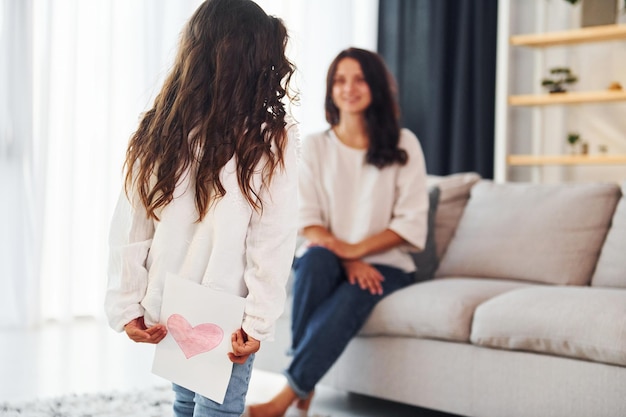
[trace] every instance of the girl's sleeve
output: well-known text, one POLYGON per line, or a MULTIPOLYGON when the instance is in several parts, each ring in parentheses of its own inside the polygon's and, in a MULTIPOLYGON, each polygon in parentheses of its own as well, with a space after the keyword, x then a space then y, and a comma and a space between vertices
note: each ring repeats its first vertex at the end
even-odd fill
POLYGON ((297 126, 291 124, 288 129, 288 143, 285 150, 284 169, 277 169, 273 176, 270 186, 262 192, 263 209, 259 212, 253 210, 246 241, 246 267, 244 278, 248 291, 242 327, 247 334, 259 340, 272 340, 274 336, 275 323, 283 311, 286 298, 286 284, 289 276, 295 250, 297 227, 297 163, 298 137, 297 126))
POLYGON ((154 232, 154 223, 147 215, 146 211, 139 202, 131 203, 127 197, 126 193, 121 191, 111 223, 109 238, 109 254, 108 281, 105 299, 105 311, 110 325, 114 330, 121 332, 126 324, 135 318, 144 316, 144 309, 140 304, 145 295, 148 281, 147 259, 154 232))
POLYGON ((408 162, 399 169, 396 186, 396 199, 389 228, 398 234, 409 243, 408 251, 424 250, 427 234, 427 221, 429 205, 427 185, 427 175, 423 152, 417 137, 409 130, 403 129, 401 134, 400 145, 408 154, 408 162))

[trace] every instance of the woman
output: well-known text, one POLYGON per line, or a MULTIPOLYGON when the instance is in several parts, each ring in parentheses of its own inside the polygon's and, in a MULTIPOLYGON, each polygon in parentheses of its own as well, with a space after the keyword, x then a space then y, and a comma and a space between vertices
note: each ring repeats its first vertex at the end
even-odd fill
POLYGON ((297 230, 295 225, 297 188, 295 126, 287 124, 284 100, 294 68, 284 55, 288 31, 279 19, 267 15, 251 0, 205 0, 184 27, 175 63, 152 107, 143 117, 127 148, 125 192, 121 195, 111 227, 111 258, 106 310, 111 326, 136 342, 159 343, 167 334, 160 313, 165 276, 170 273, 224 292, 247 298, 241 328, 231 336, 233 370, 223 403, 219 404, 175 383, 174 414, 178 417, 239 416, 243 412, 254 355, 262 341, 272 338, 275 321, 282 312, 297 230))
POLYGON ((303 143, 299 179, 299 230, 306 240, 294 264, 295 279, 292 318, 292 361, 285 373, 288 383, 270 402, 249 406, 246 413, 251 417, 281 417, 293 403, 306 415, 315 386, 340 355, 350 340, 360 329, 376 304, 385 296, 412 283, 415 266, 408 251, 423 249, 426 240, 428 203, 425 164, 420 144, 413 133, 399 127, 399 112, 394 93, 394 83, 379 54, 361 49, 351 48, 341 52, 333 61, 328 71, 325 108, 330 129, 307 137, 303 143))

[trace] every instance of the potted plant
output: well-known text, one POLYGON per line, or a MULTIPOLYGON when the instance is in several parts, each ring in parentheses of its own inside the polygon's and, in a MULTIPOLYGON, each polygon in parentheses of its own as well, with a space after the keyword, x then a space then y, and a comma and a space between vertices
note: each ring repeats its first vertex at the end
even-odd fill
POLYGON ((550 70, 550 76, 542 80, 542 86, 547 87, 550 93, 563 93, 567 91, 564 87, 564 84, 571 84, 578 81, 578 77, 571 73, 570 69, 566 67, 555 67, 550 70))
POLYGON ((570 146, 570 152, 571 154, 575 154, 577 153, 576 148, 576 146, 580 139, 580 134, 575 132, 569 132, 567 136, 567 141, 570 146))

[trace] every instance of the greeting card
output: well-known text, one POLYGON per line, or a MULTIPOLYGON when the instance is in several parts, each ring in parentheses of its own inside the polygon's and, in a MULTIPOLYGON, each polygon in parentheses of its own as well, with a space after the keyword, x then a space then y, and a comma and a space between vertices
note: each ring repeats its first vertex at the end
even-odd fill
POLYGON ((221 404, 224 399, 232 371, 233 364, 226 355, 231 351, 231 334, 241 327, 245 302, 244 298, 216 291, 200 284, 168 274, 165 282, 161 315, 161 322, 168 328, 168 334, 156 347, 152 372, 173 382, 221 404))

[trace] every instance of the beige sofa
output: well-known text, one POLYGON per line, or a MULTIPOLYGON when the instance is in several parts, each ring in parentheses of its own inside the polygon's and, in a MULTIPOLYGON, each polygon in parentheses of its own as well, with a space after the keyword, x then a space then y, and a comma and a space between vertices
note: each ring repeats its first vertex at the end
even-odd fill
POLYGON ((430 239, 425 256, 416 260, 425 271, 439 264, 432 279, 418 282, 385 298, 376 308, 364 327, 323 381, 339 389, 466 416, 495 417, 575 417, 626 416, 626 199, 617 184, 580 184, 537 185, 516 183, 498 184, 480 178, 475 174, 465 173, 444 177, 431 177, 433 209, 430 220, 434 242, 430 239))

